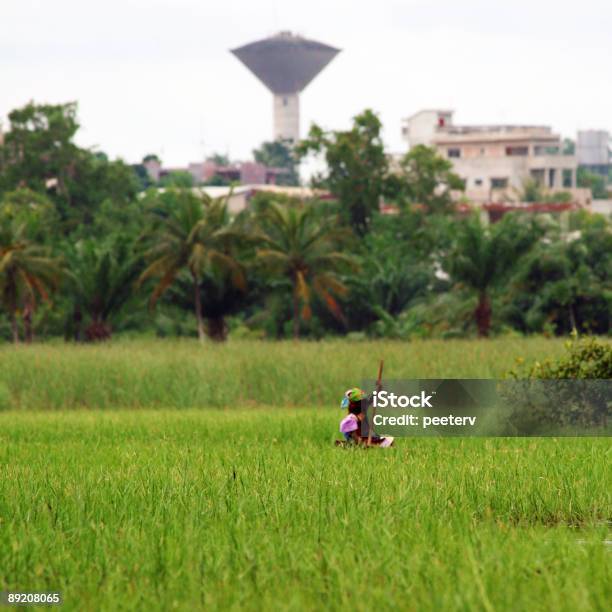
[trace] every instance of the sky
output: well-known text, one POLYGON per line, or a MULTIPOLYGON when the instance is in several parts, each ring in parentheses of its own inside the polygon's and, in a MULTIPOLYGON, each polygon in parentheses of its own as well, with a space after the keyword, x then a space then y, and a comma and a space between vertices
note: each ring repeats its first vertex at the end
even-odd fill
POLYGON ((272 137, 272 95, 228 50, 287 29, 343 50, 301 95, 301 129, 304 136, 313 121, 328 129, 347 129, 352 117, 367 107, 377 111, 384 125, 384 140, 390 152, 403 152, 408 148, 401 138, 401 119, 425 108, 455 109, 455 123, 510 123, 551 125, 561 136, 575 137, 576 129, 612 129, 612 3, 608 0, 514 0, 510 3, 491 0, 153 0, 0 0, 0 116, 6 129, 8 112, 33 100, 40 103, 78 102, 81 127, 77 139, 81 146, 94 147, 133 164, 149 153, 157 153, 167 166, 181 166, 219 152, 236 159, 250 159, 253 148, 272 137))

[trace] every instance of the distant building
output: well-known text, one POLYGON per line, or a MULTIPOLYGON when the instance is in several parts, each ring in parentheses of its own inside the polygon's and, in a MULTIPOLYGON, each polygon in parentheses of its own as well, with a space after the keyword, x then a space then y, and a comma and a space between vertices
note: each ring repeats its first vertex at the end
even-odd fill
POLYGON ((161 174, 161 169, 162 171, 160 160, 153 156, 144 159, 142 164, 147 172, 150 180, 155 183, 159 181, 161 174))
POLYGON ((585 204, 589 202, 590 190, 576 190, 576 173, 578 164, 576 156, 563 154, 561 138, 546 126, 512 125, 454 125, 452 110, 424 110, 403 120, 402 135, 411 147, 420 144, 436 148, 439 154, 452 162, 454 171, 466 182, 466 196, 472 201, 479 203, 498 201, 520 200, 525 183, 529 179, 533 179, 548 191, 571 191, 577 201, 585 204))
POLYGON ((262 164, 255 162, 241 162, 225 166, 219 165, 212 161, 206 161, 199 163, 190 163, 187 169, 192 175, 196 185, 207 182, 215 176, 220 177, 231 183, 250 184, 272 185, 276 184, 278 176, 288 173, 288 170, 284 168, 268 167, 262 164))
POLYGON ((212 161, 197 162, 191 163, 186 167, 163 167, 157 158, 151 157, 142 162, 152 183, 158 183, 160 179, 174 172, 186 172, 192 175, 194 185, 199 185, 207 182, 215 177, 219 177, 228 183, 271 185, 276 184, 277 177, 290 172, 284 168, 268 167, 262 164, 254 162, 240 162, 226 166, 220 165, 212 161))
POLYGON ((599 174, 607 179, 611 168, 610 159, 610 135, 607 131, 599 130, 586 130, 584 131, 578 131, 576 143, 576 154, 579 166, 593 173, 599 174))

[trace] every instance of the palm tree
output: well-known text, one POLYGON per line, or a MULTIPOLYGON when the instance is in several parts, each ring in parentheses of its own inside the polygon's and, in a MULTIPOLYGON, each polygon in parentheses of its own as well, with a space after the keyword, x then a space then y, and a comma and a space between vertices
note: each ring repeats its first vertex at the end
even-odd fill
POLYGON ((233 255, 233 248, 236 241, 240 236, 229 215, 226 202, 220 199, 214 200, 206 196, 200 198, 188 190, 170 192, 169 207, 156 208, 152 213, 156 223, 152 233, 153 246, 147 251, 146 256, 150 263, 140 277, 140 283, 149 278, 157 278, 150 301, 151 306, 155 305, 160 296, 174 283, 181 271, 187 270, 191 278, 194 310, 197 322, 198 336, 202 342, 205 332, 200 291, 200 284, 204 275, 211 272, 222 271, 229 274, 233 283, 240 288, 245 285, 244 269, 233 255))
MULTIPOLYGON (((245 286, 238 286, 231 280, 231 273, 216 273, 206 272, 202 277, 199 284, 202 313, 205 325, 205 331, 208 338, 216 342, 226 341, 229 329, 225 318, 243 311, 256 301, 257 292, 251 283, 247 291, 245 286)), ((190 275, 185 271, 178 275, 176 281, 167 293, 167 302, 184 310, 191 310, 193 301, 190 275)))
POLYGON ((514 268, 522 255, 528 252, 541 235, 541 230, 534 221, 522 222, 513 215, 507 215, 499 222, 488 228, 483 225, 478 215, 474 215, 458 226, 454 246, 444 262, 444 267, 453 281, 464 285, 477 293, 478 301, 474 314, 479 336, 484 337, 488 336, 490 332, 492 311, 490 296, 492 289, 500 285, 514 268))
POLYGON ((259 227, 258 238, 260 245, 256 252, 256 258, 270 270, 288 279, 292 288, 293 314, 293 336, 298 339, 300 332, 300 318, 307 319, 311 316, 311 299, 314 292, 335 316, 342 319, 342 312, 334 296, 346 294, 347 288, 338 275, 343 269, 356 267, 354 258, 338 251, 338 241, 346 234, 337 228, 335 221, 329 218, 320 218, 315 207, 301 204, 283 205, 272 203, 259 214, 259 227))
POLYGON ((112 333, 111 320, 118 315, 125 305, 134 296, 134 286, 143 268, 142 259, 133 253, 133 243, 130 239, 120 235, 115 235, 101 242, 93 239, 80 240, 74 245, 66 248, 70 273, 70 290, 73 302, 74 338, 80 341, 81 334, 80 325, 84 314, 88 315, 90 320, 85 330, 86 339, 92 341, 109 339, 112 333))
POLYGON ((59 261, 49 256, 48 248, 32 243, 27 236, 26 224, 13 220, 0 224, 0 304, 8 311, 14 343, 19 343, 19 333, 17 315, 21 309, 23 316, 26 342, 31 342, 33 338, 32 325, 32 317, 39 300, 48 300, 50 292, 57 287, 61 276, 61 270, 59 261))

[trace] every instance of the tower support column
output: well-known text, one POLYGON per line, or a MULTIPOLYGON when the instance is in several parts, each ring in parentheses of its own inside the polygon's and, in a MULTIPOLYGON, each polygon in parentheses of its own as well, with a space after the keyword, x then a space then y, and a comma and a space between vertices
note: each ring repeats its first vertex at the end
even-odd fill
POLYGON ((299 103, 299 94, 294 93, 290 94, 274 94, 274 136, 276 140, 287 140, 294 144, 298 142, 300 138, 299 103))

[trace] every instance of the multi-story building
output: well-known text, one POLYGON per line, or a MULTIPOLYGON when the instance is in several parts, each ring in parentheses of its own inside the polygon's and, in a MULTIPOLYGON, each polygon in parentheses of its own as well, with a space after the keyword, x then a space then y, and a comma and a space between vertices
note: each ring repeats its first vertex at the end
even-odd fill
POLYGON ((561 137, 545 126, 503 125, 453 125, 453 110, 424 110, 404 120, 402 128, 402 135, 411 147, 420 144, 433 147, 444 157, 452 162, 454 171, 466 182, 466 197, 477 203, 500 201, 521 200, 526 182, 530 179, 536 180, 547 192, 571 191, 576 200, 586 199, 587 195, 576 189, 577 160, 575 156, 563 154, 561 137))

